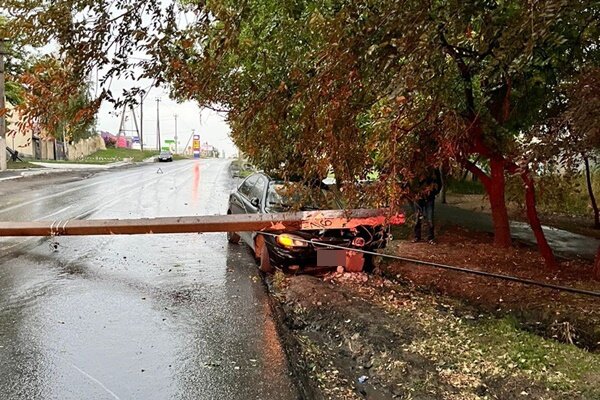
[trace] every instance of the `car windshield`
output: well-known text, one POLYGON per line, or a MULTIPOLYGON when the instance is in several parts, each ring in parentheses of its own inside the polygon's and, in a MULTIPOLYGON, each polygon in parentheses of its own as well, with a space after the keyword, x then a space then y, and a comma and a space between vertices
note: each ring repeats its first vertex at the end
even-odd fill
POLYGON ((267 209, 272 212, 282 212, 296 209, 301 210, 342 209, 342 202, 335 193, 333 189, 326 185, 315 187, 294 183, 286 184, 282 182, 270 182, 269 189, 267 195, 267 209))
POLYGON ((167 151, 163 151, 159 154, 162 156, 169 156, 170 154, 171 153, 167 151))

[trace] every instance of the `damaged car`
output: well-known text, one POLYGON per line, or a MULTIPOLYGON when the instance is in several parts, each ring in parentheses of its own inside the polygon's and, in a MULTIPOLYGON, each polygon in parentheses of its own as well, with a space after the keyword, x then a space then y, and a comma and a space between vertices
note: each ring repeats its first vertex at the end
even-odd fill
MULTIPOLYGON (((375 226, 363 225, 352 228, 341 229, 301 230, 277 234, 271 234, 259 232, 229 232, 227 236, 230 243, 244 242, 251 248, 260 266, 261 271, 268 273, 278 267, 288 271, 299 272, 315 269, 329 269, 333 267, 343 266, 348 270, 357 271, 370 269, 372 265, 372 256, 361 251, 373 252, 386 246, 389 235, 388 229, 382 225, 375 226)), ((244 180, 229 197, 228 214, 251 214, 278 213, 290 211, 337 210, 344 209, 344 205, 334 185, 328 185, 322 182, 314 182, 310 184, 297 182, 285 183, 281 180, 273 178, 264 173, 255 173, 244 180)))

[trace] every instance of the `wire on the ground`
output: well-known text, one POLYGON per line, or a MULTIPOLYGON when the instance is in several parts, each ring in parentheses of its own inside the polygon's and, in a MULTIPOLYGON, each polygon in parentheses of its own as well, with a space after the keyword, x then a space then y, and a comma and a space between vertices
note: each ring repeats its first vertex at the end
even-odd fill
MULTIPOLYGON (((600 297, 600 292, 577 288, 546 283, 544 282, 527 279, 509 275, 500 274, 450 265, 404 257, 359 249, 312 241, 304 239, 294 238, 296 240, 315 245, 337 249, 354 251, 375 256, 413 263, 448 270, 498 279, 510 281, 532 286, 536 286, 549 289, 557 290, 570 293, 596 297, 600 297)), ((280 235, 267 232, 260 232, 260 234, 268 235, 274 237, 280 235)))

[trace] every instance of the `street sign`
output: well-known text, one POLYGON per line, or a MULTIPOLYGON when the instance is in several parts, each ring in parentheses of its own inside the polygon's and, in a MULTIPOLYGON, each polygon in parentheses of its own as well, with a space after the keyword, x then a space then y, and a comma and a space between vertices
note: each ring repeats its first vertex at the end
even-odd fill
POLYGON ((200 135, 194 135, 193 138, 192 147, 194 158, 200 158, 200 151, 201 147, 200 140, 200 135))

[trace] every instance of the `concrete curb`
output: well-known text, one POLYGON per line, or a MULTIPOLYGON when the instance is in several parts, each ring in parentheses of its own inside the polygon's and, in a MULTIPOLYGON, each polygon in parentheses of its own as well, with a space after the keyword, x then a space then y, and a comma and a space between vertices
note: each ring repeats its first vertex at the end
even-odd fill
POLYGON ((70 172, 72 170, 64 169, 37 169, 31 170, 24 170, 17 174, 12 176, 6 177, 0 177, 0 181, 5 181, 35 176, 42 175, 46 175, 56 173, 70 172))
POLYGON ((22 176, 20 175, 15 175, 17 176, 12 176, 8 177, 0 178, 0 182, 5 181, 17 179, 22 178, 22 176))
POLYGON ((89 164, 67 163, 54 163, 34 162, 30 162, 31 164, 43 167, 47 169, 63 170, 103 170, 115 168, 131 164, 131 162, 120 161, 122 162, 118 162, 107 164, 89 164))
POLYGON ((37 162, 32 162, 31 164, 37 165, 43 168, 36 169, 8 170, 15 175, 4 177, 0 173, 0 182, 36 176, 62 173, 73 172, 94 171, 99 172, 119 168, 140 165, 139 163, 129 162, 117 162, 109 164, 99 165, 101 164, 60 164, 37 162))

